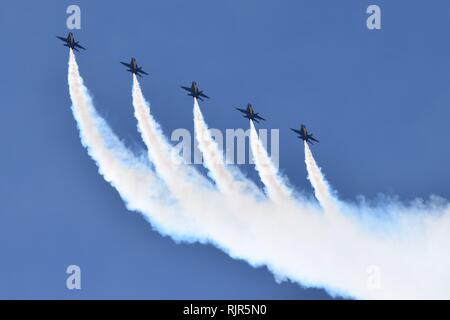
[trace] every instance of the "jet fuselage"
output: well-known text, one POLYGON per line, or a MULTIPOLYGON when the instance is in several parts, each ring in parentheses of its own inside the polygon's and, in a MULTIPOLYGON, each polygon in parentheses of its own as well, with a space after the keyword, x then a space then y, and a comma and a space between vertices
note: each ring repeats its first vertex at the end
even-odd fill
POLYGON ((236 109, 244 114, 244 116, 243 117, 253 121, 255 122, 259 122, 259 120, 266 120, 260 116, 259 115, 258 113, 254 111, 253 106, 249 103, 248 102, 246 109, 236 108, 236 109))
POLYGON ((316 142, 320 142, 318 140, 313 137, 313 134, 309 134, 307 129, 305 125, 301 124, 300 129, 295 129, 291 128, 291 130, 298 134, 298 138, 301 139, 306 142, 312 144, 312 141, 316 142))
POLYGON ((203 101, 203 98, 205 98, 209 99, 209 97, 203 93, 203 91, 199 89, 199 88, 196 82, 194 80, 189 87, 187 86, 182 86, 180 87, 188 92, 187 95, 188 95, 203 101))
POLYGON ((122 62, 120 62, 120 63, 128 68, 127 71, 128 71, 136 75, 141 77, 143 75, 141 74, 147 75, 149 74, 142 70, 142 66, 141 68, 137 63, 137 61, 133 56, 130 61, 130 63, 122 62))

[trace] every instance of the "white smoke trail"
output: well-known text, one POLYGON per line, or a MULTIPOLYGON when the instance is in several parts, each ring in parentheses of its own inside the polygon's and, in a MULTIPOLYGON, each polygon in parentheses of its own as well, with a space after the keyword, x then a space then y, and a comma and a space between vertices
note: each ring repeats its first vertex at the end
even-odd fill
POLYGON ((194 98, 194 107, 193 111, 194 115, 194 124, 195 134, 198 144, 199 150, 202 152, 205 166, 209 171, 210 176, 216 183, 219 189, 224 193, 238 195, 242 193, 252 194, 259 198, 262 196, 254 183, 244 178, 241 173, 234 169, 225 165, 223 156, 217 144, 212 137, 201 111, 198 102, 196 98, 194 98))
POLYGON ((177 158, 171 147, 170 143, 166 139, 159 125, 151 115, 149 105, 144 97, 139 83, 135 74, 133 74, 133 84, 132 97, 135 115, 138 122, 138 128, 144 141, 147 146, 149 157, 156 167, 157 171, 173 194, 178 198, 183 198, 187 195, 191 195, 194 190, 192 183, 202 184, 202 186, 196 185, 197 188, 205 188, 208 184, 207 180, 195 171, 184 165, 181 157, 177 158))
POLYGON ((196 98, 194 96, 194 124, 195 134, 198 144, 199 150, 202 152, 205 166, 207 167, 212 177, 221 191, 229 193, 237 190, 236 182, 233 176, 225 167, 222 154, 220 152, 216 142, 212 138, 205 122, 196 98))
MULTIPOLYGON (((435 296, 450 296, 450 288, 446 285, 442 285, 441 279, 449 279, 450 272, 440 267, 436 268, 437 257, 435 253, 430 256, 429 247, 436 245, 440 248, 437 252, 444 252, 448 246, 441 243, 443 232, 436 238, 428 228, 417 227, 424 223, 419 217, 430 209, 403 208, 394 204, 386 213, 393 221, 388 224, 390 232, 372 232, 365 224, 364 215, 360 211, 367 212, 368 209, 347 205, 346 210, 355 213, 351 219, 344 216, 332 220, 320 213, 315 206, 304 201, 294 204, 287 202, 280 202, 276 204, 226 196, 206 187, 201 189, 204 184, 201 180, 198 188, 194 188, 189 197, 177 192, 176 197, 182 205, 186 215, 195 220, 196 225, 208 235, 210 241, 234 258, 244 259, 254 266, 265 265, 280 279, 290 279, 308 286, 325 287, 328 292, 364 298, 379 298, 435 296), (421 289, 412 290, 409 278, 420 279, 424 269, 433 269, 433 279, 425 281, 416 281, 414 286, 421 289), (380 284, 370 285, 367 272, 373 270, 382 272, 380 284), (407 227, 415 224, 419 234, 409 234, 407 227), (417 218, 404 219, 396 218, 391 212, 399 212, 399 218, 411 214, 417 218), (425 248, 420 243, 425 240, 430 245, 425 248), (407 273, 400 271, 409 268, 407 273)), ((272 177, 277 177, 275 169, 270 167, 270 161, 265 161, 269 168, 263 167, 261 179, 266 178, 270 186, 282 184, 272 177)), ((447 205, 433 209, 439 220, 449 223, 449 210, 447 205)), ((182 180, 183 176, 168 175, 163 179, 182 180)), ((383 223, 375 219, 372 223, 382 230, 383 223)), ((190 183, 196 184, 195 179, 186 179, 190 183)), ((450 261, 446 260, 445 265, 450 266, 450 261)))
POLYGON ((159 231, 164 234, 168 234, 179 240, 191 240, 193 233, 198 238, 198 230, 194 231, 193 226, 176 212, 180 209, 170 199, 167 191, 162 187, 161 183, 148 167, 143 158, 136 158, 122 143, 103 119, 97 114, 87 89, 83 83, 73 51, 70 49, 68 80, 70 96, 72 101, 72 110, 78 126, 82 143, 87 149, 90 156, 96 163, 99 169, 99 173, 117 190, 126 203, 128 209, 141 212, 154 225, 158 226, 159 231))
MULTIPOLYGON (((144 97, 139 83, 135 75, 133 75, 133 82, 132 99, 135 112, 135 116, 138 122, 138 129, 147 147, 149 158, 155 166, 156 171, 167 186, 170 193, 179 203, 182 207, 184 211, 184 215, 189 217, 195 225, 202 229, 202 231, 209 235, 209 241, 216 243, 219 247, 222 240, 219 230, 222 225, 231 225, 234 217, 228 213, 224 214, 219 210, 217 206, 224 208, 231 207, 238 208, 238 204, 234 203, 224 203, 222 194, 213 188, 207 179, 198 173, 194 168, 183 164, 183 160, 179 155, 174 152, 173 148, 164 136, 158 124, 151 115, 149 105, 144 97)), ((231 231, 234 235, 239 232, 239 228, 231 231)), ((233 241, 237 241, 235 235, 233 241)))
POLYGON ((258 135, 252 120, 250 120, 250 143, 256 168, 262 181, 266 188, 266 190, 270 199, 278 203, 282 203, 291 199, 291 191, 286 186, 279 175, 277 168, 273 164, 258 136, 258 135))
MULTIPOLYGON (((74 57, 71 55, 69 66, 69 82, 74 114, 79 126, 82 141, 99 167, 99 172, 118 190, 130 209, 141 211, 159 231, 180 240, 211 242, 234 258, 243 259, 253 266, 266 265, 279 280, 289 279, 305 286, 322 287, 331 293, 362 298, 450 298, 450 234, 450 209, 448 203, 433 201, 428 204, 416 203, 406 206, 391 201, 374 207, 366 205, 340 204, 341 210, 350 215, 341 215, 341 219, 334 219, 322 214, 316 205, 299 198, 295 205, 256 200, 252 197, 235 198, 218 192, 188 167, 171 161, 170 145, 166 145, 162 133, 150 127, 149 133, 160 137, 151 136, 146 138, 150 156, 158 173, 163 178, 164 184, 142 162, 135 159, 113 134, 110 128, 96 113, 78 72, 74 57)), ((133 92, 140 101, 135 101, 136 112, 145 123, 145 100, 133 88, 133 92)), ((140 123, 139 127, 142 133, 145 124, 140 123)))
POLYGON ((305 161, 308 174, 308 178, 312 185, 317 199, 327 214, 331 214, 335 215, 338 214, 338 207, 336 198, 332 194, 331 189, 328 183, 322 173, 320 169, 314 159, 310 149, 307 142, 305 140, 304 144, 305 156, 305 161))

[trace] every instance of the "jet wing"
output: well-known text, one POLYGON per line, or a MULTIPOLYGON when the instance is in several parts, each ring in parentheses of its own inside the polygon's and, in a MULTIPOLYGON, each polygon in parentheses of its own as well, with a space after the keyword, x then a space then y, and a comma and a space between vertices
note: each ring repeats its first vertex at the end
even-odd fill
POLYGON ((202 93, 200 93, 199 96, 210 99, 210 97, 202 93))
POLYGON ((65 42, 67 42, 67 38, 65 37, 56 36, 57 38, 65 42))
POLYGON ((119 62, 122 64, 131 69, 131 64, 130 64, 123 62, 119 62))
POLYGON ((141 73, 145 75, 150 75, 144 71, 140 69, 137 71, 137 74, 141 73))
POLYGON ((247 110, 239 108, 236 108, 237 110, 245 114, 247 114, 247 110))
POLYGON ((312 137, 309 137, 309 139, 315 141, 316 142, 320 142, 318 140, 312 137))
POLYGON ((190 87, 182 86, 181 87, 181 88, 187 91, 191 92, 191 88, 190 87))
POLYGON ((87 49, 77 43, 76 42, 74 46, 78 48, 82 48, 81 49, 85 50, 87 49))
POLYGON ((291 130, 300 135, 303 133, 301 131, 296 129, 290 128, 291 130))
POLYGON ((265 120, 263 121, 267 120, 258 115, 256 115, 253 117, 260 120, 265 120))

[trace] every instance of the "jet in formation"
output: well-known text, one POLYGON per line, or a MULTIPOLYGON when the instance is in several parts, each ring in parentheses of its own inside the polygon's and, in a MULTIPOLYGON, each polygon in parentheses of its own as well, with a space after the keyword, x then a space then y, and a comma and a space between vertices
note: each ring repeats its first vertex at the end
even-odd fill
POLYGON ((256 122, 259 123, 259 120, 267 120, 258 115, 260 114, 256 112, 255 112, 252 105, 249 102, 246 109, 239 108, 235 108, 239 111, 245 114, 243 117, 256 122))
POLYGON ((67 37, 63 37, 57 36, 57 38, 66 43, 63 45, 66 46, 78 52, 80 51, 77 49, 81 49, 85 50, 87 49, 80 45, 78 41, 75 41, 74 37, 72 32, 69 32, 67 37))
POLYGON ((291 128, 291 130, 295 132, 295 133, 299 135, 297 137, 308 143, 313 144, 312 141, 316 142, 318 143, 319 141, 313 137, 313 134, 309 134, 307 129, 305 125, 301 124, 301 125, 300 129, 295 129, 291 128))
POLYGON ((190 87, 185 86, 181 86, 181 88, 189 92, 188 95, 203 101, 203 98, 205 98, 209 99, 210 97, 204 94, 202 90, 199 89, 197 83, 194 81, 193 81, 190 87))
POLYGON ((123 62, 119 62, 128 68, 127 71, 128 71, 141 77, 142 77, 142 74, 147 75, 149 74, 142 70, 142 67, 138 66, 138 65, 135 58, 133 57, 132 56, 130 63, 123 62))

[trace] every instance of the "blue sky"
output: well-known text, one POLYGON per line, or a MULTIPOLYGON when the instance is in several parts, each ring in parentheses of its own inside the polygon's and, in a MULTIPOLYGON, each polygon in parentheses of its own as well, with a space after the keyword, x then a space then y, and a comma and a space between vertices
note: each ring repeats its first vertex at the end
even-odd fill
MULTIPOLYGON (((278 298, 295 299, 328 297, 323 291, 303 288, 293 283, 278 284, 265 268, 254 269, 243 262, 233 260, 214 247, 198 245, 180 245, 160 236, 138 213, 127 211, 117 192, 98 175, 96 166, 81 145, 71 110, 67 84, 67 51, 54 36, 67 34, 65 10, 69 4, 79 4, 82 12, 82 28, 73 33, 88 50, 77 55, 82 75, 93 96, 96 107, 120 137, 135 151, 143 148, 131 107, 131 77, 118 62, 135 56, 149 74, 141 83, 154 115, 167 134, 178 128, 192 129, 192 102, 178 87, 195 79, 213 99, 202 105, 206 121, 213 128, 246 128, 247 124, 235 110, 235 106, 250 102, 269 120, 259 127, 280 129, 280 167, 297 189, 311 193, 304 164, 303 146, 287 128, 305 123, 322 142, 313 149, 317 161, 341 198, 351 201, 361 194, 373 200, 380 194, 396 196, 405 201, 434 194, 449 199, 450 159, 448 119, 450 115, 450 44, 450 4, 446 1, 276 1, 130 1, 120 3, 93 1, 2 2, 0 11, 1 57, 0 91, 1 95, 0 137, 3 150, 1 158, 0 201, 0 298, 278 298), (68 291, 65 286, 65 268, 71 264, 80 265, 82 272, 82 291, 68 291), (366 27, 366 7, 377 3, 382 9, 382 30, 370 32, 366 27)), ((251 167, 242 167, 250 177, 258 178, 251 167)))

